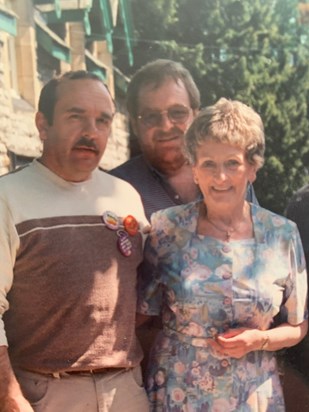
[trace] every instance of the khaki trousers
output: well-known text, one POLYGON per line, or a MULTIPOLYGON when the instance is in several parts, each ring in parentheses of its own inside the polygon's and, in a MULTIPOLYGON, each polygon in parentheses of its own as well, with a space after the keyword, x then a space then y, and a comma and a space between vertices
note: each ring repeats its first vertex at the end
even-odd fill
POLYGON ((140 366, 133 369, 110 371, 100 374, 60 374, 59 378, 26 371, 15 371, 18 380, 25 396, 30 402, 35 412, 149 412, 149 407, 146 393, 142 385, 140 366))

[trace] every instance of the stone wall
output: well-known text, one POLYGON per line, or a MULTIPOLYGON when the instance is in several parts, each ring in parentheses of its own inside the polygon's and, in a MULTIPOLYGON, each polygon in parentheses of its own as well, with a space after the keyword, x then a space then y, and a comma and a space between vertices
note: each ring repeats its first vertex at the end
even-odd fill
POLYGON ((7 144, 8 149, 14 153, 20 155, 34 158, 40 156, 42 149, 42 145, 35 124, 35 112, 31 105, 22 99, 12 98, 13 106, 13 110, 11 114, 11 127, 7 144))
POLYGON ((10 93, 5 89, 4 78, 3 47, 3 43, 0 38, 0 120, 1 118, 0 127, 0 175, 8 172, 10 163, 9 158, 7 154, 7 145, 6 147, 7 136, 11 127, 11 106, 10 93))
POLYGON ((1 57, 3 52, 3 44, 0 42, 0 116, 1 120, 0 125, 0 175, 7 173, 10 169, 10 159, 8 155, 8 151, 25 156, 34 157, 39 156, 41 149, 41 145, 34 123, 34 109, 26 102, 19 98, 12 98, 12 92, 6 86, 4 80, 4 74, 5 66, 1 57))
POLYGON ((109 137, 107 146, 104 154, 100 163, 100 166, 105 170, 109 170, 128 160, 130 156, 129 143, 128 123, 126 115, 122 113, 118 112, 114 118, 112 132, 110 137, 109 137))

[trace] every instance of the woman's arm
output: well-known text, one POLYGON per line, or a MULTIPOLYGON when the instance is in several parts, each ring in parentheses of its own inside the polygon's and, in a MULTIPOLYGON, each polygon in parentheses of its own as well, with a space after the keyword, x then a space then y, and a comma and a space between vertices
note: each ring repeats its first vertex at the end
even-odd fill
POLYGON ((306 320, 300 324, 295 326, 285 323, 273 329, 263 331, 256 329, 246 329, 242 328, 236 329, 231 329, 225 333, 217 336, 216 341, 217 345, 215 345, 216 349, 223 355, 239 358, 252 351, 261 350, 274 351, 293 346, 302 340, 306 335, 308 328, 308 321, 306 320))

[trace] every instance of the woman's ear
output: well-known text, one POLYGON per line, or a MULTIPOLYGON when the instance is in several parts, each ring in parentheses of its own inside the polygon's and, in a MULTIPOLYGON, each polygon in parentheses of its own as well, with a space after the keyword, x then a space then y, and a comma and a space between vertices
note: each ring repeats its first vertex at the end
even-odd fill
POLYGON ((249 183, 254 183, 255 179, 256 181, 257 167, 254 165, 250 165, 250 169, 248 179, 249 183))
POLYGON ((193 179, 194 183, 198 185, 198 179, 197 174, 194 167, 192 167, 192 169, 193 179))
POLYGON ((40 138, 42 141, 46 140, 48 136, 47 131, 48 133, 49 126, 48 122, 46 118, 42 112, 37 112, 35 118, 35 122, 37 129, 39 133, 40 138))

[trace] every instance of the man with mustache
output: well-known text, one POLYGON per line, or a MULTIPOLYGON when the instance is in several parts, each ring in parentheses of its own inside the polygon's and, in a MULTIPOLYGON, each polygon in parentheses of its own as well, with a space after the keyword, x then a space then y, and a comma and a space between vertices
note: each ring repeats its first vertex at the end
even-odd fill
MULTIPOLYGON (((131 183, 141 195, 146 216, 150 220, 150 215, 158 210, 192 201, 201 195, 193 179, 192 172, 183 151, 183 135, 200 109, 200 94, 190 72, 181 64, 172 60, 158 59, 147 64, 137 71, 129 84, 127 94, 127 105, 132 129, 138 141, 142 153, 109 172, 131 183)), ((248 186, 247 200, 257 202, 252 186, 248 186)))
POLYGON ((42 89, 35 121, 43 144, 42 156, 23 168, 0 178, 0 412, 116 412, 120 411, 143 412, 148 410, 147 398, 142 385, 139 365, 142 355, 134 330, 136 303, 136 269, 142 259, 143 227, 147 223, 139 195, 128 183, 98 170, 98 164, 105 149, 115 111, 114 103, 107 88, 96 75, 83 71, 75 71, 51 80, 42 89))

